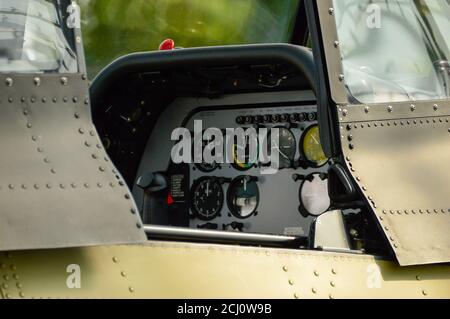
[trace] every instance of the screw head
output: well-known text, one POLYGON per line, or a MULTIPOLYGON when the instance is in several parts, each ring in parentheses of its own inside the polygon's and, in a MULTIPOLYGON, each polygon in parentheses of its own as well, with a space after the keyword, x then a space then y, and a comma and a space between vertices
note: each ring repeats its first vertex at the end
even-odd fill
POLYGON ((7 78, 6 78, 5 82, 8 87, 12 87, 14 83, 13 79, 9 77, 7 78))
POLYGON ((41 79, 39 77, 35 77, 33 80, 33 81, 35 85, 36 86, 40 86, 41 84, 41 79))

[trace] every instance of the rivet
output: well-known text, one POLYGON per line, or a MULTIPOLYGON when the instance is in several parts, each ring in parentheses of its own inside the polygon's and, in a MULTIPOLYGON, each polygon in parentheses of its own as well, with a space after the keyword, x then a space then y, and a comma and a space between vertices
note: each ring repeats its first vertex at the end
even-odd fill
POLYGON ((77 189, 77 185, 75 183, 71 183, 71 187, 75 189, 76 187, 77 189))
POLYGON ((367 191, 367 188, 363 186, 362 189, 363 191, 367 191))
POLYGON ((299 295, 296 293, 294 293, 294 297, 295 299, 299 299, 299 295))
POLYGON ((37 98, 33 97, 30 99, 31 103, 35 103, 36 99, 37 98))
POLYGON ((338 48, 340 44, 339 41, 334 41, 334 47, 337 48, 338 48))
POLYGON ((289 285, 294 285, 294 284, 293 280, 290 280, 288 281, 289 285))
POLYGON ((47 186, 46 187, 49 189, 53 188, 51 187, 53 186, 49 183, 45 185, 47 186))
POLYGON ((122 277, 126 277, 126 272, 124 271, 122 271, 121 274, 122 277))
POLYGON ((79 131, 80 134, 84 134, 85 132, 86 131, 82 128, 80 128, 79 131))
POLYGON ((370 108, 371 107, 367 106, 365 108, 365 113, 369 113, 370 112, 370 108))
POLYGON ((3 283, 2 286, 2 288, 6 290, 7 288, 8 290, 8 285, 5 283, 3 283))
POLYGON ((67 103, 69 99, 67 98, 69 97, 64 97, 63 100, 66 104, 67 103))
POLYGON ((27 126, 27 128, 32 128, 32 124, 30 123, 28 123, 27 126))
POLYGON ((57 103, 57 98, 56 97, 52 99, 53 103, 57 103))
POLYGON ((427 294, 429 293, 425 290, 422 290, 422 294, 425 296, 429 295, 427 294))
POLYGON ((117 257, 113 257, 112 260, 114 263, 118 263, 119 259, 117 257))
POLYGON ((393 107, 392 106, 388 106, 388 112, 391 112, 389 113, 393 112, 393 107))
POLYGON ((16 286, 18 289, 22 289, 22 287, 23 287, 21 283, 17 282, 16 285, 16 286))
POLYGON ((344 81, 345 77, 343 74, 340 74, 339 77, 339 81, 342 81, 340 82, 344 81))
POLYGON ((98 188, 102 188, 103 187, 102 183, 97 183, 98 188))
POLYGON ((85 99, 84 103, 85 105, 89 105, 89 99, 85 99))
POLYGON ((14 83, 13 79, 8 77, 9 78, 6 78, 5 82, 8 87, 12 87, 14 83))
POLYGON ((32 140, 35 141, 37 141, 38 137, 36 136, 32 136, 32 140))
POLYGON ((84 186, 85 188, 89 188, 91 186, 87 183, 85 183, 84 186))
POLYGON ((434 104, 433 107, 434 111, 437 111, 439 108, 440 107, 436 104, 434 104))
POLYGON ((87 141, 85 142, 85 146, 90 147, 91 147, 91 143, 87 141))
POLYGON ((22 97, 21 100, 22 103, 26 102, 26 98, 24 97, 22 97))
POLYGON ((35 184, 34 187, 36 190, 39 190, 40 186, 37 184, 35 184))
POLYGON ((334 297, 331 293, 329 296, 330 301, 331 300, 335 299, 334 298, 334 297))
POLYGON ((77 119, 81 118, 80 117, 79 113, 74 113, 74 117, 77 119))
POLYGON ((114 188, 115 186, 116 185, 112 182, 109 183, 109 184, 111 188, 114 188))
POLYGON ((42 100, 43 103, 46 103, 47 102, 47 98, 43 97, 42 100))
POLYGON ((53 168, 50 170, 52 174, 56 174, 56 170, 53 168))
POLYGON ((330 283, 331 287, 335 287, 335 285, 336 287, 335 282, 331 281, 330 283))
POLYGON ((319 277, 319 275, 320 275, 318 271, 314 271, 314 275, 317 277, 319 277))
POLYGON ((27 185, 26 184, 22 184, 21 187, 24 191, 25 190, 27 189, 27 185))
POLYGON ((13 184, 9 184, 9 188, 10 190, 14 190, 14 185, 13 184))
POLYGON ((132 294, 134 292, 134 288, 133 287, 129 287, 129 290, 132 294))
POLYGON ((410 108, 413 113, 416 109, 416 106, 413 104, 411 104, 410 108))
POLYGON ((90 135, 94 137, 95 135, 95 131, 91 130, 90 133, 90 135))
POLYGON ((416 279, 417 281, 421 281, 421 277, 418 275, 417 274, 416 279))
POLYGON ((25 298, 25 294, 21 291, 19 294, 19 295, 21 298, 25 298))
MULTIPOLYGON (((136 209, 133 208, 130 210, 132 214, 136 214, 137 213, 136 209)), ((284 270, 285 267, 283 267, 284 272, 285 271, 287 271, 287 267, 286 270, 284 270)))
POLYGON ((337 273, 338 272, 334 269, 331 270, 332 274, 336 275, 337 273))
POLYGON ((142 228, 142 225, 139 223, 137 223, 136 226, 139 230, 140 229, 142 228))
POLYGON ((396 244, 394 244, 394 248, 398 248, 398 245, 396 244))
POLYGON ((38 86, 40 86, 41 82, 41 79, 39 77, 35 77, 33 80, 35 85, 38 86))
POLYGON ((59 185, 61 189, 65 189, 65 185, 61 183, 60 185, 59 185))
POLYGON ((94 159, 98 159, 98 158, 97 154, 92 154, 92 158, 94 159))
POLYGON ((23 110, 23 113, 26 117, 29 113, 28 110, 23 110))
POLYGON ((76 103, 78 102, 78 98, 77 97, 73 97, 73 102, 76 103))
POLYGON ((14 99, 11 97, 7 100, 11 103, 13 103, 14 99))
POLYGON ((82 80, 86 80, 87 79, 87 75, 85 74, 82 75, 82 80))
POLYGON ((7 275, 4 275, 3 277, 5 281, 9 281, 10 279, 11 278, 7 275))
POLYGON ((43 153, 43 148, 42 147, 38 147, 37 150, 39 153, 43 153))
POLYGON ((349 149, 352 150, 354 149, 354 144, 349 144, 349 149))
POLYGON ((68 78, 66 77, 61 77, 61 84, 65 86, 68 84, 68 78))
POLYGON ((311 289, 311 290, 313 294, 316 294, 317 292, 318 291, 314 288, 311 289))
POLYGON ((125 194, 124 198, 125 196, 125 199, 129 200, 131 198, 129 194, 125 194))
POLYGON ((105 172, 105 168, 102 166, 100 166, 99 169, 101 172, 105 172))
POLYGON ((334 9, 333 8, 329 8, 328 13, 331 15, 335 14, 334 13, 334 9))
POLYGON ((45 163, 49 164, 51 161, 47 158, 45 158, 44 161, 45 163))

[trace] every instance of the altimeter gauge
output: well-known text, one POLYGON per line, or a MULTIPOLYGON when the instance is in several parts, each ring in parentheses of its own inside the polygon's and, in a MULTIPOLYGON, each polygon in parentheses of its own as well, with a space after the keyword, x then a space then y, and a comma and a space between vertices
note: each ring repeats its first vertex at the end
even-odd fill
POLYGON ((194 182, 191 191, 192 196, 191 203, 191 209, 195 216, 201 220, 208 221, 213 219, 219 216, 224 203, 224 194, 223 190, 222 185, 219 179, 214 177, 202 177, 194 182))

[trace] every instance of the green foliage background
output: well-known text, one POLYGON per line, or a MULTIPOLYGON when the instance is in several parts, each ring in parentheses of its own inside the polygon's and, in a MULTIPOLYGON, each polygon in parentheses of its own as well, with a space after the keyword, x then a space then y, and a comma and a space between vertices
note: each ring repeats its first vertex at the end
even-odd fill
POLYGON ((82 10, 82 24, 85 48, 89 74, 92 79, 103 67, 118 57, 131 52, 156 50, 163 39, 170 38, 175 40, 177 46, 185 47, 254 43, 284 42, 289 41, 297 11, 298 0, 78 0, 82 10))

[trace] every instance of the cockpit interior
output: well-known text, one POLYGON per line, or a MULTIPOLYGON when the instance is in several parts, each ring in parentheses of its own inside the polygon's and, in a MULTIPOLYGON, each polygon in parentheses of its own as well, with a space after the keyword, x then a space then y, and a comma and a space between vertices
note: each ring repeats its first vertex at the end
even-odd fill
MULTIPOLYGON (((149 238, 161 240, 191 240, 195 242, 227 243, 342 251, 358 253, 367 252, 388 256, 387 247, 374 221, 341 166, 339 158, 328 158, 323 148, 319 125, 319 113, 313 82, 313 57, 310 49, 287 45, 259 45, 250 53, 279 50, 281 58, 245 56, 246 46, 223 49, 190 49, 168 52, 146 53, 128 56, 115 62, 101 74, 91 89, 94 120, 106 150, 131 189, 138 207, 149 238), (278 149, 280 165, 276 173, 267 174, 267 165, 257 160, 238 160, 234 156, 230 162, 174 163, 171 155, 175 143, 171 134, 178 128, 185 128, 194 135, 195 123, 201 121, 203 131, 213 127, 223 131, 230 128, 279 129, 278 149), (303 54, 301 66, 289 60, 290 50, 303 54), (216 60, 211 54, 220 56, 216 60)), ((208 145, 201 139, 200 150, 208 145)), ((256 140, 258 146, 266 141, 256 140)))

